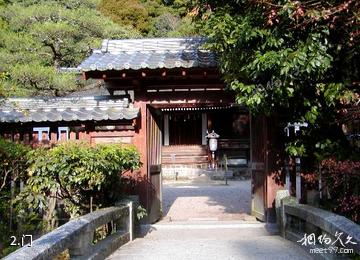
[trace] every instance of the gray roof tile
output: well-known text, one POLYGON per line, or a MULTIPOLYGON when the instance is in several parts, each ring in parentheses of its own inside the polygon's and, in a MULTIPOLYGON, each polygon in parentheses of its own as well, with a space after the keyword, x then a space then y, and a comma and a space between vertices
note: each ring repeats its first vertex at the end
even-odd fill
POLYGON ((12 98, 0 101, 0 123, 27 122, 49 122, 72 121, 106 120, 120 120, 125 119, 130 120, 138 117, 140 111, 139 108, 134 108, 126 98, 119 99, 111 98, 107 96, 103 96, 101 97, 71 98, 53 98, 49 99, 31 98, 12 98))
POLYGON ((136 70, 148 68, 150 69, 163 68, 182 68, 205 67, 217 67, 217 58, 215 54, 201 47, 205 40, 204 38, 161 38, 159 39, 143 39, 121 40, 104 40, 100 50, 94 50, 91 56, 81 63, 78 68, 81 71, 92 71, 121 70, 132 69, 136 70))

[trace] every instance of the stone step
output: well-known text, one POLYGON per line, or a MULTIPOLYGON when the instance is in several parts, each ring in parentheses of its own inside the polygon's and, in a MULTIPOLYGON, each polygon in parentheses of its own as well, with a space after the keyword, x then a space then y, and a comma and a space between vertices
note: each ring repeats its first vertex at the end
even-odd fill
POLYGON ((162 163, 165 164, 196 164, 207 163, 208 161, 208 157, 206 156, 178 156, 180 157, 175 157, 175 160, 173 160, 173 158, 166 157, 162 157, 162 163))
POLYGON ((170 153, 182 151, 195 152, 207 152, 207 147, 205 146, 184 146, 180 145, 178 146, 162 146, 162 152, 165 153, 170 153))
POLYGON ((166 152, 162 151, 162 156, 165 157, 170 157, 174 155, 177 156, 206 156, 208 155, 207 151, 194 151, 178 150, 179 151, 166 152))
POLYGON ((206 146, 198 145, 177 145, 173 146, 162 146, 162 163, 166 165, 167 164, 187 164, 185 165, 194 164, 204 164, 208 163, 208 154, 206 146))

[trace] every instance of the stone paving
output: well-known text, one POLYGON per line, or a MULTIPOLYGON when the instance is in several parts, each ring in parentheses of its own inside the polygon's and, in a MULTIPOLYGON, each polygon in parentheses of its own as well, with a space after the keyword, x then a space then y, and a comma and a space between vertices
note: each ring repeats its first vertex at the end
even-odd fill
POLYGON ((313 259, 299 246, 277 235, 276 224, 268 225, 259 222, 250 215, 251 192, 250 194, 251 185, 250 180, 236 181, 229 181, 227 186, 224 181, 210 181, 203 177, 188 181, 167 181, 163 186, 163 212, 165 216, 158 224, 142 226, 142 236, 123 246, 106 259, 113 260, 121 259, 134 260, 169 260, 183 260, 192 259, 196 260, 259 259, 279 259, 288 260, 313 259))
POLYGON ((136 260, 140 259, 151 260, 185 260, 189 259, 204 260, 223 260, 232 259, 236 260, 267 259, 282 260, 312 259, 300 246, 282 238, 267 229, 267 226, 263 224, 229 224, 229 228, 213 223, 202 228, 202 224, 191 225, 187 224, 178 225, 174 224, 156 225, 152 225, 148 233, 142 238, 138 238, 120 248, 106 259, 111 260, 123 259, 132 260, 136 260))
POLYGON ((190 181, 166 181, 163 185, 163 212, 164 216, 163 221, 167 221, 206 220, 238 220, 255 221, 254 217, 250 216, 251 194, 251 180, 229 180, 227 186, 224 181, 210 181, 204 177, 201 177, 190 181))

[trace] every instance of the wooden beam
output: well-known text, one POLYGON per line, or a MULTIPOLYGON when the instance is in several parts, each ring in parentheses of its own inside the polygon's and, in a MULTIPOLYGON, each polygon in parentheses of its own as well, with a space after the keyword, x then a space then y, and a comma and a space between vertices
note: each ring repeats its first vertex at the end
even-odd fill
POLYGON ((139 80, 135 79, 133 80, 131 80, 131 84, 129 84, 137 88, 141 87, 142 84, 141 84, 139 80))
MULTIPOLYGON (((161 68, 163 69, 143 69, 140 71, 145 73, 147 78, 171 77, 172 76, 178 77, 182 77, 182 71, 186 71, 185 72, 187 76, 198 76, 204 78, 204 71, 207 78, 208 77, 212 76, 216 77, 220 77, 220 74, 217 68, 188 68, 190 69, 180 68, 167 69, 161 68)), ((120 79, 124 78, 122 73, 125 73, 125 77, 130 79, 135 78, 139 78, 139 70, 108 70, 106 71, 90 71, 86 72, 86 78, 92 78, 96 79, 97 78, 101 79, 104 73, 107 77, 107 79, 112 80, 120 79)))
POLYGON ((217 102, 209 102, 207 103, 172 103, 171 102, 170 107, 168 103, 160 104, 161 103, 157 104, 152 103, 151 105, 152 107, 161 109, 164 108, 170 108, 172 109, 177 108, 181 109, 182 108, 203 108, 205 109, 213 107, 217 107, 227 109, 232 109, 233 107, 237 109, 243 109, 247 112, 246 108, 242 107, 238 107, 236 103, 233 103, 221 104, 217 102))
MULTIPOLYGON (((130 86, 137 86, 135 87, 142 86, 148 88, 154 87, 159 88, 163 87, 168 88, 180 86, 196 87, 197 84, 200 87, 214 87, 225 86, 224 82, 219 78, 195 78, 187 76, 189 77, 174 78, 164 77, 160 78, 156 78, 140 77, 132 79, 128 78, 113 80, 111 80, 111 85, 110 83, 109 88, 114 89, 119 89, 130 86)), ((106 81, 110 81, 109 77, 106 81)))

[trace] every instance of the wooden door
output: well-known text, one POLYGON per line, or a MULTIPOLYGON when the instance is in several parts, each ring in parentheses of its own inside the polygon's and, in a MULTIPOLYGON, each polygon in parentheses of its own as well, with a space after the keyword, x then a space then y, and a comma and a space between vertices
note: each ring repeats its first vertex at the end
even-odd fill
POLYGON ((150 187, 148 191, 149 207, 148 217, 151 224, 158 220, 161 216, 162 187, 161 170, 161 151, 162 143, 161 120, 161 112, 149 106, 147 109, 147 147, 148 169, 148 178, 150 187))
POLYGON ((250 118, 250 151, 251 169, 252 191, 252 196, 251 211, 253 216, 262 221, 266 221, 266 199, 267 193, 266 186, 267 180, 266 176, 267 170, 267 156, 266 152, 267 142, 267 129, 266 118, 262 116, 255 117, 251 115, 250 118))

